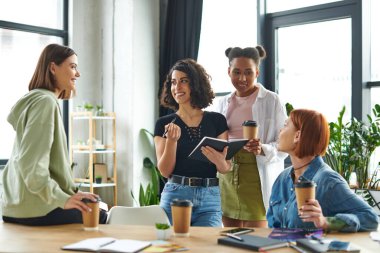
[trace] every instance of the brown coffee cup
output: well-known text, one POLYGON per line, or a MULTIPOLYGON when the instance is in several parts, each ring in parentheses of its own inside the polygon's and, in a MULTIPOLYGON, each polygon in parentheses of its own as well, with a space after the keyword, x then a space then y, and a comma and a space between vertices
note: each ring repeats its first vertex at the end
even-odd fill
POLYGON ((243 138, 248 139, 257 139, 258 137, 258 129, 259 127, 256 121, 251 120, 247 120, 242 123, 243 128, 243 138))
POLYGON ((193 203, 189 200, 185 200, 175 199, 171 202, 172 220, 173 224, 174 232, 176 236, 188 237, 190 234, 189 232, 191 220, 192 209, 193 203))
POLYGON ((82 211, 82 215, 84 230, 89 231, 98 230, 99 220, 99 203, 100 199, 98 198, 96 202, 94 202, 91 200, 86 198, 81 200, 92 210, 91 212, 87 211, 82 211))
POLYGON ((306 204, 306 200, 313 199, 315 199, 315 192, 316 186, 315 182, 311 181, 299 181, 298 183, 294 184, 296 197, 298 210, 304 205, 306 204))

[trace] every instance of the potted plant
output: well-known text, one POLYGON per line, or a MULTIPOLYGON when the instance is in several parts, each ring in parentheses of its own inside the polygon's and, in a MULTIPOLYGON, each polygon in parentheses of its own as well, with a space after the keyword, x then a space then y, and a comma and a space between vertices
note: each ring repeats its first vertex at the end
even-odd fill
POLYGON ((104 116, 103 106, 101 105, 96 105, 96 115, 99 116, 104 116))
POLYGON ((367 115, 368 120, 368 124, 365 123, 354 118, 350 121, 346 123, 343 123, 343 118, 345 111, 345 106, 339 114, 337 122, 330 122, 330 141, 326 156, 326 162, 341 175, 349 182, 352 173, 355 172, 357 177, 357 188, 369 188, 371 180, 370 171, 370 160, 372 155, 376 148, 380 146, 380 105, 376 104, 372 111, 375 117, 374 119, 369 115, 367 115))
POLYGON ((171 233, 170 225, 165 223, 156 223, 155 225, 156 229, 157 239, 160 240, 166 240, 170 239, 171 233))
MULTIPOLYGON (((154 205, 158 205, 160 201, 160 183, 165 183, 163 178, 155 164, 152 161, 149 157, 145 157, 143 160, 143 167, 150 170, 151 176, 151 180, 147 185, 145 189, 144 188, 141 182, 140 184, 139 195, 139 205, 141 206, 154 205)), ((149 132, 149 131, 145 129, 141 129, 141 133, 143 133, 149 138, 153 138, 153 134, 149 132)), ((132 197, 136 202, 136 198, 134 196, 132 190, 131 192, 132 197)), ((150 149, 154 150, 154 144, 150 149)))
POLYGON ((350 184, 350 180, 352 173, 356 174, 357 183, 349 186, 355 189, 356 193, 364 198, 372 207, 376 206, 379 213, 380 209, 379 200, 376 200, 377 193, 372 193, 371 190, 377 190, 379 183, 377 176, 378 168, 376 168, 371 176, 370 174, 371 168, 370 160, 376 148, 380 147, 380 105, 376 104, 372 110, 374 118, 367 114, 368 124, 354 118, 346 123, 342 122, 345 111, 345 106, 340 112, 337 121, 330 123, 330 141, 325 158, 330 167, 335 170, 350 184))
POLYGON ((97 184, 101 184, 102 182, 102 176, 98 175, 95 177, 95 181, 97 184))
POLYGON ((87 111, 92 111, 94 107, 91 103, 86 102, 83 107, 85 107, 83 108, 87 111))

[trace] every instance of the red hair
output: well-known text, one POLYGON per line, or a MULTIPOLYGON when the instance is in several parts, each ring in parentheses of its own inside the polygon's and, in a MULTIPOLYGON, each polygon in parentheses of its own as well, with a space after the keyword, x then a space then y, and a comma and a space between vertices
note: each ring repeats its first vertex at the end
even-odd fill
POLYGON ((326 152, 329 142, 329 138, 330 134, 329 125, 324 115, 318 112, 313 110, 303 109, 296 109, 291 112, 289 117, 293 123, 297 130, 300 130, 300 140, 297 144, 295 151, 295 155, 300 158, 308 156, 314 156, 319 155, 323 156, 326 152))

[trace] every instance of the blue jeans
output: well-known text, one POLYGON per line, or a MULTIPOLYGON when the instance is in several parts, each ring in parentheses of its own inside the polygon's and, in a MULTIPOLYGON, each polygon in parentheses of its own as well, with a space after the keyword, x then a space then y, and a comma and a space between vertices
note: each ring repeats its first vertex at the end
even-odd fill
POLYGON ((165 185, 165 186, 161 195, 160 205, 165 211, 168 216, 171 223, 172 223, 172 219, 171 208, 170 204, 173 199, 185 199, 190 200, 193 204, 191 222, 191 226, 201 226, 218 227, 222 227, 222 217, 221 206, 220 193, 219 186, 207 187, 194 187, 168 182, 165 185))

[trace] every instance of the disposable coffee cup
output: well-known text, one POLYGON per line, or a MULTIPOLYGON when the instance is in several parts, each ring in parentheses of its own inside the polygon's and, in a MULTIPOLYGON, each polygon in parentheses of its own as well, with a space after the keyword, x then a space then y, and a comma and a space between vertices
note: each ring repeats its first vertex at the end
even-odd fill
POLYGON ((95 203, 92 200, 85 198, 81 200, 92 210, 91 212, 87 211, 82 211, 83 226, 85 231, 91 231, 98 230, 99 220, 99 205, 100 199, 98 198, 95 203))
POLYGON ((300 181, 293 186, 295 186, 295 190, 297 203, 298 210, 304 205, 305 205, 307 200, 311 199, 315 199, 315 193, 316 185, 314 181, 300 181))
POLYGON ((189 232, 191 220, 192 208, 193 204, 190 200, 186 200, 174 199, 171 203, 172 219, 174 231, 175 236, 183 237, 187 237, 191 234, 189 232))
POLYGON ((243 128, 243 137, 246 139, 257 139, 258 137, 258 129, 259 127, 256 121, 251 120, 247 120, 242 123, 243 128))

